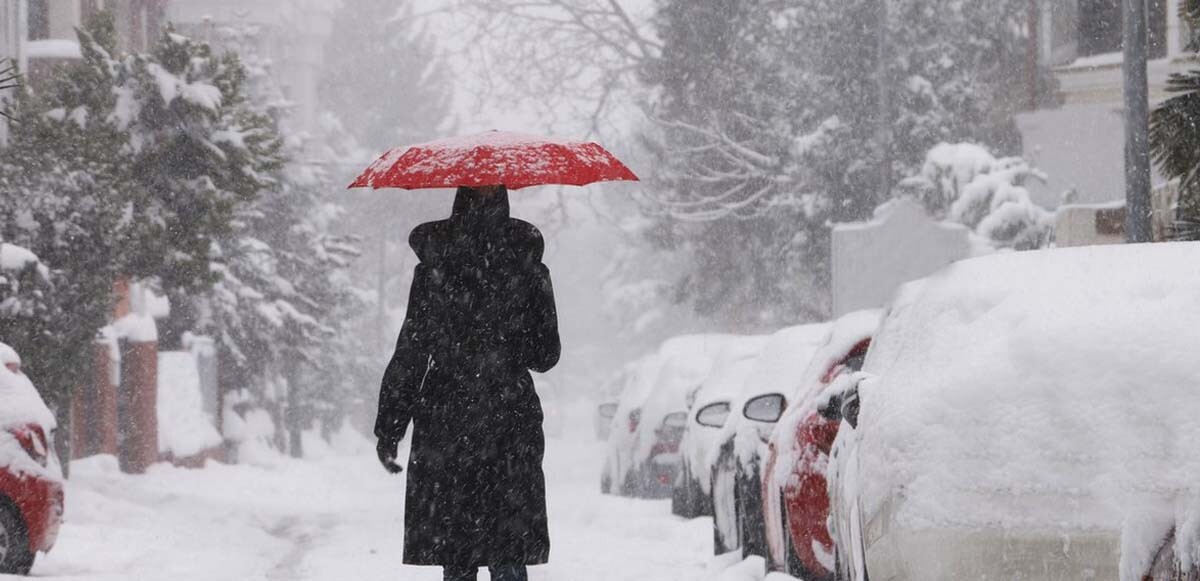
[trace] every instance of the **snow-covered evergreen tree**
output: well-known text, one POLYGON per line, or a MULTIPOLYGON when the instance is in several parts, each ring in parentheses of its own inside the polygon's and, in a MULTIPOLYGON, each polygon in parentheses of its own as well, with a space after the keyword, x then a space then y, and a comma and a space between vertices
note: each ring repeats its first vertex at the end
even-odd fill
POLYGON ((127 251, 131 246, 132 203, 141 193, 128 171, 128 159, 123 153, 128 134, 112 119, 114 75, 110 53, 114 36, 111 19, 98 18, 81 34, 83 59, 52 76, 36 95, 23 87, 7 105, 11 117, 9 146, 0 151, 0 220, 0 240, 28 248, 53 267, 36 316, 3 316, 4 339, 25 357, 25 366, 65 426, 70 392, 81 383, 80 371, 91 368, 93 340, 111 316, 113 283, 129 259, 127 251))
POLYGON ((175 306, 162 339, 170 346, 197 324, 189 299, 205 292, 218 278, 210 264, 215 243, 229 233, 237 209, 253 202, 262 192, 278 185, 277 173, 282 166, 282 142, 273 120, 247 104, 246 70, 235 53, 216 54, 208 45, 167 31, 147 54, 132 55, 119 62, 117 120, 130 134, 129 147, 133 160, 132 172, 148 195, 135 206, 140 254, 130 267, 130 275, 157 278, 175 306))
MULTIPOLYGON (((359 387, 343 377, 329 376, 346 369, 348 345, 357 332, 346 319, 359 304, 358 295, 346 281, 346 269, 359 252, 354 238, 332 234, 330 224, 341 212, 337 206, 324 199, 324 193, 338 190, 324 169, 307 156, 324 150, 299 139, 291 139, 278 150, 281 163, 254 200, 238 208, 230 230, 218 238, 212 270, 220 276, 212 291, 199 299, 201 330, 216 337, 222 364, 222 383, 229 389, 246 391, 246 401, 265 408, 274 417, 279 447, 300 454, 300 432, 310 427, 313 419, 322 416, 330 426, 341 420, 348 389, 359 387)), ((256 134, 278 134, 278 127, 285 126, 290 109, 271 73, 272 63, 257 52, 257 29, 247 27, 225 30, 221 43, 228 55, 246 63, 241 127, 254 127, 256 134)))

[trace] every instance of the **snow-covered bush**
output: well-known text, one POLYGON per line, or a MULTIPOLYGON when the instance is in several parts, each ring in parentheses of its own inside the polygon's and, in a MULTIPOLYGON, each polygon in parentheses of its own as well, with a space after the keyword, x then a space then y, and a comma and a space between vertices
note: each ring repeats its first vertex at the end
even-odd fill
POLYGON ((1024 184, 1031 179, 1045 179, 1044 175, 1025 160, 1017 157, 997 158, 984 147, 969 143, 941 143, 929 151, 919 174, 903 180, 897 189, 902 195, 911 195, 922 201, 933 217, 964 225, 994 248, 1024 250, 1048 246, 1052 238, 1054 214, 1036 204, 1024 184))
POLYGON ((0 317, 9 318, 21 318, 36 317, 45 312, 44 292, 50 277, 49 270, 34 253, 22 247, 6 243, 0 243, 0 317))

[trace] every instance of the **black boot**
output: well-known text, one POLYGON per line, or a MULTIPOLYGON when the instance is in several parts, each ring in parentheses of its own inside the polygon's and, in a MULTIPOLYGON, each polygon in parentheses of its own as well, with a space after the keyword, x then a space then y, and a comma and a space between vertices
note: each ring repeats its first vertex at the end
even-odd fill
POLYGON ((444 566, 444 581, 476 581, 477 577, 477 567, 444 566))
POLYGON ((528 581, 527 568, 523 565, 507 565, 501 566, 488 567, 492 581, 528 581))

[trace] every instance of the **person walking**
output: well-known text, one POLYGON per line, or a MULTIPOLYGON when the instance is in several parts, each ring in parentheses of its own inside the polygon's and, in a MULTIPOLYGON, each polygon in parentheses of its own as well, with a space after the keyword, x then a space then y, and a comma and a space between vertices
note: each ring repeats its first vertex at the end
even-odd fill
POLYGON ((379 460, 390 473, 400 473, 396 451, 411 421, 414 430, 408 462, 403 563, 443 567, 445 581, 472 581, 480 567, 489 567, 493 581, 526 581, 526 566, 547 563, 550 550, 542 461, 544 453, 543 414, 530 371, 545 372, 557 364, 561 351, 555 302, 549 272, 542 260, 545 242, 535 226, 510 217, 506 187, 458 188, 450 219, 422 224, 412 231, 409 242, 421 262, 416 267, 405 320, 382 382, 375 430, 379 460))

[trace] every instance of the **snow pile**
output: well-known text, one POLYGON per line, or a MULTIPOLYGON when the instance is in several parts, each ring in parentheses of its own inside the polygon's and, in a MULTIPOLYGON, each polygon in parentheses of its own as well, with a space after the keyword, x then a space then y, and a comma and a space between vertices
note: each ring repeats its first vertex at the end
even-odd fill
POLYGON ((158 382, 157 407, 159 452, 179 458, 187 458, 221 445, 222 437, 215 427, 214 419, 204 412, 199 370, 195 356, 188 352, 159 352, 158 357, 158 382))
POLYGON ((710 570, 717 569, 711 576, 716 581, 801 581, 795 578, 780 572, 768 573, 766 560, 759 556, 751 556, 740 560, 741 550, 726 555, 722 555, 714 559, 710 564, 710 570))
MULTIPOLYGON (((754 421, 744 417, 743 410, 749 400, 764 394, 780 393, 789 401, 795 398, 806 368, 828 337, 831 329, 830 324, 811 324, 786 328, 771 335, 745 382, 742 390, 733 401, 733 415, 722 429, 721 442, 733 437, 735 444, 735 453, 739 461, 745 464, 753 457, 774 425, 754 421)), ((717 459, 714 453, 710 458, 709 466, 714 466, 717 459)))
POLYGON ((273 446, 276 430, 275 424, 269 412, 253 405, 253 399, 248 392, 243 390, 228 394, 224 401, 222 430, 224 438, 236 446, 236 461, 241 464, 265 467, 275 467, 287 459, 273 446))
POLYGON ((1001 254, 959 263, 928 279, 908 285, 899 294, 871 348, 865 370, 875 377, 862 382, 859 440, 861 479, 848 484, 859 491, 865 516, 875 514, 887 500, 902 492, 896 511, 897 522, 906 527, 989 527, 1011 529, 1117 531, 1142 515, 1173 511, 1175 498, 1195 498, 1200 486, 1200 392, 1200 360, 1194 355, 1200 339, 1200 243, 1174 243, 1001 254))
POLYGON ((865 310, 846 314, 833 323, 823 343, 809 360, 797 383, 797 389, 789 400, 788 407, 775 427, 772 437, 779 459, 775 464, 776 470, 772 476, 775 487, 782 488, 786 484, 785 479, 790 476, 792 467, 799 461, 800 451, 796 449, 795 433, 799 425, 817 410, 816 402, 830 378, 829 373, 836 364, 843 359, 860 343, 871 338, 878 327, 883 314, 882 310, 865 310))
POLYGON ((350 187, 392 187, 407 188, 505 185, 510 189, 547 184, 584 185, 563 179, 569 176, 595 177, 597 181, 637 181, 636 176, 598 144, 496 131, 452 138, 390 150, 374 163, 350 187))
POLYGON ((152 316, 132 313, 119 319, 110 325, 112 335, 119 338, 125 338, 132 342, 139 343, 150 343, 157 342, 158 338, 157 326, 152 316))

